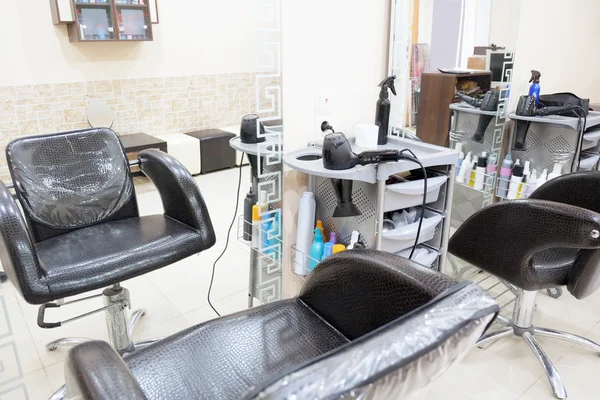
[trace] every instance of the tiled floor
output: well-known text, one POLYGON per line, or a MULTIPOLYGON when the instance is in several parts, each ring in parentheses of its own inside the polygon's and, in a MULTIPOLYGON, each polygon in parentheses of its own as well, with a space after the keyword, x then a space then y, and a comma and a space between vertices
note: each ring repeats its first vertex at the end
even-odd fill
MULTIPOLYGON (((164 336, 216 316, 207 304, 206 296, 212 263, 224 247, 227 230, 233 216, 238 171, 234 169, 196 177, 209 209, 218 238, 217 244, 210 250, 144 276, 123 283, 131 292, 133 308, 145 307, 148 311, 139 323, 134 336, 136 340, 164 336)), ((44 343, 62 336, 76 336, 107 339, 103 314, 97 314, 57 329, 43 330, 36 325, 37 308, 22 301, 10 284, 1 284, 0 289, 0 302, 6 306, 10 326, 0 326, 0 352, 12 351, 10 343, 14 343, 21 370, 4 368, 0 371, 0 400, 46 399, 63 384, 63 366, 64 350, 49 352, 44 349, 44 343), (2 335, 7 331, 12 332, 10 338, 2 335)), ((542 369, 524 342, 517 338, 509 338, 490 345, 483 349, 473 349, 460 364, 456 365, 431 385, 412 396, 410 400, 523 400, 554 399, 542 369)), ((579 301, 567 294, 557 300, 540 293, 535 319, 537 325, 567 330, 600 341, 600 291, 587 299, 579 301)), ((555 363, 567 387, 570 400, 600 399, 595 380, 600 376, 600 356, 567 343, 538 338, 539 342, 555 363)), ((236 239, 235 222, 228 251, 217 267, 212 297, 215 307, 224 314, 244 309, 247 305, 248 249, 236 239)), ((139 180, 135 183, 142 214, 158 213, 162 211, 160 198, 149 183, 139 180)), ((100 300, 81 303, 49 315, 53 318, 60 319, 100 306, 100 300)), ((241 194, 242 202, 249 183, 248 169, 244 168, 241 194)))

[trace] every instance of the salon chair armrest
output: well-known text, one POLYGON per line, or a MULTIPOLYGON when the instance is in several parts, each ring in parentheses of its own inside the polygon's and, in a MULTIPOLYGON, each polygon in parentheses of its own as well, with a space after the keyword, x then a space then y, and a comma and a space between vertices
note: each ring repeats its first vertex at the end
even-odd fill
POLYGON ((389 322, 409 313, 428 302, 456 284, 450 277, 393 254, 374 250, 359 249, 342 252, 328 257, 315 268, 308 277, 298 297, 303 302, 351 341, 358 338, 389 322))
POLYGON ((173 157, 157 149, 148 149, 140 152, 138 156, 141 170, 149 177, 158 189, 166 215, 183 223, 197 230, 202 237, 204 249, 211 247, 216 241, 214 230, 207 208, 195 180, 184 166, 173 157))
POLYGON ((458 257, 499 277, 517 285, 525 290, 536 290, 541 289, 536 285, 538 272, 531 262, 534 254, 544 250, 557 248, 588 249, 600 248, 600 214, 583 208, 544 200, 519 200, 494 204, 479 211, 462 224, 449 241, 449 252, 458 257))
POLYGON ((48 286, 44 283, 35 248, 21 213, 8 188, 0 181, 0 258, 4 270, 11 281, 27 302, 34 304, 41 304, 49 291, 48 286))
POLYGON ((116 351, 112 349, 108 343, 100 341, 90 341, 77 346, 69 351, 65 364, 65 373, 67 398, 74 398, 86 400, 146 400, 145 395, 123 360, 116 351))

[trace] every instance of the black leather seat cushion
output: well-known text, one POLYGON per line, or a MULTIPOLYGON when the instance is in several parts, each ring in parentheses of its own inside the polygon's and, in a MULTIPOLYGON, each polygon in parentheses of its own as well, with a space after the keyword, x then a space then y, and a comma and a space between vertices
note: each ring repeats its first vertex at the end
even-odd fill
POLYGON ((51 294, 45 301, 50 301, 105 287, 168 265, 190 255, 200 252, 203 248, 201 238, 197 231, 169 217, 162 215, 147 216, 131 218, 99 224, 83 228, 35 244, 41 267, 45 274, 45 279, 51 294))
POLYGON ((559 248, 555 248, 538 252, 532 257, 531 262, 536 274, 534 277, 528 277, 542 289, 566 285, 568 281, 568 275, 578 254, 579 249, 559 248))
POLYGON ((136 351, 125 358, 132 372, 148 399, 203 399, 210 400, 239 399, 244 392, 254 385, 295 365, 305 362, 342 345, 349 341, 332 328, 299 300, 292 299, 262 306, 243 314, 225 317, 195 326, 163 340, 147 348, 136 351))

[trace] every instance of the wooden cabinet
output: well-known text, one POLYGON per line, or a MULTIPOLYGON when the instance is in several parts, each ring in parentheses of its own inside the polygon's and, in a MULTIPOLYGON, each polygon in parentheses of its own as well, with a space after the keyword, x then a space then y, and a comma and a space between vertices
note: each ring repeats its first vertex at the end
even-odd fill
POLYGON ((491 85, 491 71, 482 71, 468 74, 448 74, 437 72, 422 73, 420 94, 417 121, 416 135, 425 142, 442 146, 447 146, 450 124, 451 112, 449 106, 454 100, 456 90, 466 91, 477 86, 484 91, 489 90, 491 85))
POLYGON ((151 12, 156 12, 156 3, 151 11, 150 3, 157 0, 50 0, 54 23, 68 23, 69 37, 71 42, 95 42, 118 41, 149 41, 153 40, 151 12), (66 14, 64 1, 69 1, 72 13, 71 21, 62 21, 62 14, 66 14))

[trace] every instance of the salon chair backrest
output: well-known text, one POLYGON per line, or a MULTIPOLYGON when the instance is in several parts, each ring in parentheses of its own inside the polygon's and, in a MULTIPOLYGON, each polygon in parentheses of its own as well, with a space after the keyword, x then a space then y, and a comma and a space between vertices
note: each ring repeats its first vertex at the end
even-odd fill
POLYGON ((444 275, 425 268, 415 268, 410 264, 402 263, 398 268, 397 256, 387 253, 375 251, 348 252, 338 257, 337 264, 330 266, 325 264, 317 268, 309 275, 299 295, 300 299, 346 337, 352 341, 408 313, 425 304, 445 290, 455 285, 455 281, 444 275), (343 256, 349 261, 343 264, 338 261, 343 256))
POLYGON ((494 300, 477 285, 471 282, 457 283, 440 273, 408 262, 398 262, 398 255, 368 250, 359 252, 351 251, 336 254, 321 263, 308 277, 298 298, 351 341, 345 345, 270 379, 247 393, 242 400, 313 399, 359 398, 364 399, 404 399, 413 391, 425 386, 468 351, 492 322, 499 309, 494 300))
POLYGON ((6 152, 9 169, 14 183, 16 192, 33 237, 38 242, 83 227, 107 221, 139 216, 132 179, 126 156, 117 134, 108 128, 99 128, 39 136, 20 138, 8 144, 6 152))
MULTIPOLYGON (((600 213, 600 171, 592 171, 588 172, 578 172, 566 174, 549 181, 533 192, 529 199, 547 200, 579 207, 600 213)), ((584 298, 590 295, 600 287, 600 250, 590 249, 581 249, 569 273, 567 287, 570 293, 577 298, 584 298)))

